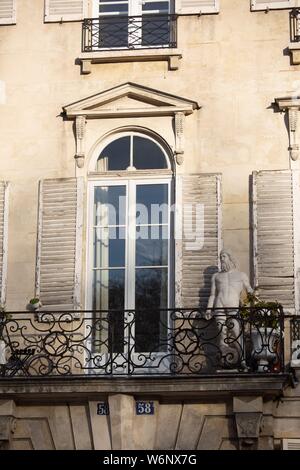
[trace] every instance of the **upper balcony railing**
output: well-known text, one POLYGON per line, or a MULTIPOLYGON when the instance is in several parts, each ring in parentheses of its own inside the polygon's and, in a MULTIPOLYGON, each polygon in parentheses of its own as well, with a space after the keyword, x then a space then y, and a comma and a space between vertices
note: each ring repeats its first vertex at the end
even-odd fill
POLYGON ((86 19, 83 21, 82 32, 82 52, 91 52, 109 50, 121 50, 161 48, 175 48, 177 45, 177 15, 156 14, 158 15, 128 16, 103 16, 98 18, 86 19))
POLYGON ((50 312, 2 314, 0 321, 0 378, 79 376, 169 376, 173 377, 211 375, 222 372, 266 374, 284 372, 284 351, 283 336, 284 320, 282 310, 279 306, 277 310, 252 308, 214 310, 209 313, 197 309, 139 310, 81 312, 80 319, 75 320, 71 312, 50 312))

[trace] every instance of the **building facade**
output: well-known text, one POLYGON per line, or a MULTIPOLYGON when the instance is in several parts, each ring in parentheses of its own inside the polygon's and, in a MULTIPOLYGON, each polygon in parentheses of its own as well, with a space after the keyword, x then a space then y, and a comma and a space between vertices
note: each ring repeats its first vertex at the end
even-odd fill
POLYGON ((297 380, 300 342, 299 313, 300 228, 299 118, 300 103, 300 4, 295 0, 143 0, 0 0, 0 121, 1 143, 0 176, 1 309, 0 340, 0 446, 11 449, 289 449, 300 447, 300 391, 297 380), (212 319, 204 319, 213 274, 218 270, 220 253, 223 247, 233 251, 241 271, 246 273, 263 303, 233 311, 213 312, 212 319), (228 335, 224 347, 220 347, 220 333, 228 335))

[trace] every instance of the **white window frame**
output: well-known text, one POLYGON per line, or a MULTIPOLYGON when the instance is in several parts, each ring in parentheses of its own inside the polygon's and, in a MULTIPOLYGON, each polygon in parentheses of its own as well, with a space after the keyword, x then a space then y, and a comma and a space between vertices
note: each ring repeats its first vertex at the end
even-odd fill
MULTIPOLYGON (((112 5, 117 4, 128 4, 128 16, 141 16, 144 14, 159 14, 163 12, 158 9, 145 12, 142 11, 143 4, 150 3, 156 3, 164 1, 169 3, 169 14, 174 13, 174 0, 145 0, 141 1, 137 0, 115 0, 117 1, 108 3, 112 5)), ((93 0, 92 7, 92 13, 94 18, 101 16, 110 16, 115 15, 117 16, 125 13, 120 12, 104 12, 99 15, 99 8, 100 0, 93 0)))
MULTIPOLYGON (((173 304, 171 284, 170 276, 172 276, 171 267, 173 263, 172 244, 170 239, 171 235, 171 227, 172 223, 170 210, 173 202, 172 193, 172 175, 165 177, 149 178, 142 177, 132 178, 124 176, 118 179, 109 177, 95 180, 88 181, 88 208, 87 231, 87 263, 86 270, 87 274, 86 279, 86 310, 92 310, 92 300, 93 290, 92 286, 93 280, 93 232, 94 228, 93 221, 93 213, 94 193, 95 187, 120 186, 126 186, 127 193, 126 200, 127 209, 126 220, 126 225, 128 231, 129 229, 129 223, 133 227, 134 221, 129 221, 129 211, 128 211, 130 200, 138 185, 143 185, 168 184, 169 213, 168 220, 168 309, 173 304)), ((128 271, 135 272, 135 239, 126 239, 125 258, 125 293, 124 310, 135 309, 135 291, 134 280, 128 278, 128 271)))
MULTIPOLYGON (((129 220, 129 214, 128 207, 131 194, 136 194, 136 188, 138 185, 153 184, 168 184, 168 199, 169 203, 168 220, 168 303, 167 308, 173 308, 175 299, 174 284, 175 279, 174 262, 175 264, 174 241, 172 237, 174 223, 171 212, 171 208, 174 202, 174 186, 175 182, 171 168, 170 157, 160 143, 155 139, 146 134, 134 131, 126 131, 116 134, 112 134, 98 145, 94 151, 90 163, 90 168, 95 169, 98 158, 104 148, 110 143, 124 136, 139 136, 153 141, 162 151, 166 159, 168 169, 164 170, 144 170, 107 171, 98 173, 93 171, 89 173, 88 178, 87 203, 88 210, 87 215, 86 238, 87 242, 85 304, 86 311, 92 311, 93 303, 93 236, 94 227, 93 223, 94 213, 94 195, 95 187, 104 186, 126 186, 126 201, 127 205, 126 226, 128 226, 129 220)), ((135 239, 129 239, 126 236, 125 257, 125 289, 124 310, 135 309, 135 239), (129 270, 133 273, 130 280, 128 276, 129 270), (131 254, 128 258, 128 253, 131 254)), ((163 362, 160 366, 154 369, 154 373, 168 373, 168 361, 159 360, 167 354, 164 352, 156 352, 157 363, 163 362)), ((92 337, 87 340, 87 349, 91 354, 89 359, 93 356, 92 337)), ((100 366, 106 364, 109 358, 109 353, 102 353, 102 360, 100 366)), ((142 375, 149 374, 149 369, 145 363, 145 366, 137 371, 142 375)), ((88 321, 86 326, 87 336, 89 336, 90 326, 88 321)), ((124 323, 131 321, 124 314, 124 323)), ((133 352, 133 357, 143 353, 137 353, 133 352)), ((153 367, 153 354, 152 352, 151 366, 153 367)), ((106 373, 100 370, 99 374, 106 373)), ((115 353, 117 357, 119 353, 115 353)), ((95 373, 94 369, 91 373, 95 373)), ((134 223, 132 220, 132 227, 134 223)))
MULTIPOLYGON (((128 17, 140 17, 146 16, 150 14, 170 14, 174 12, 174 0, 142 0, 144 1, 136 0, 116 0, 116 2, 109 2, 110 5, 119 4, 128 4, 128 13, 128 17), (168 2, 169 5, 168 12, 160 10, 154 10, 143 12, 143 4, 148 3, 157 3, 161 1, 168 2)), ((112 47, 108 49, 115 50, 122 50, 122 49, 126 50, 130 49, 131 39, 131 31, 135 32, 134 33, 134 49, 148 49, 150 46, 144 46, 138 43, 142 41, 142 28, 136 26, 139 25, 142 20, 139 18, 137 22, 135 26, 134 22, 128 24, 128 46, 112 47)), ((127 16, 124 12, 107 12, 99 13, 99 8, 100 0, 93 0, 92 9, 93 14, 93 18, 99 18, 107 16, 127 16)), ((161 44, 163 45, 154 45, 150 48, 161 48, 168 47, 168 45, 161 44)), ((103 49, 107 50, 107 47, 103 48, 99 47, 99 52, 103 49)))

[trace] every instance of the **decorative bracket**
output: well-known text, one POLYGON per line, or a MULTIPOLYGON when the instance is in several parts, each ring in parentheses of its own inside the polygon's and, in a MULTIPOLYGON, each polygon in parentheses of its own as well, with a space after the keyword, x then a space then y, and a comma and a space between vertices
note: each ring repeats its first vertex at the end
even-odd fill
POLYGON ((235 418, 236 429, 240 450, 256 450, 258 446, 258 442, 260 434, 260 430, 263 413, 263 406, 262 397, 250 397, 245 396, 241 397, 233 397, 233 411, 235 418))
POLYGON ((85 145, 86 123, 86 116, 82 115, 77 115, 76 118, 75 124, 76 128, 76 152, 75 157, 77 166, 81 169, 84 165, 85 151, 85 145))
POLYGON ((288 149, 290 153, 290 157, 292 161, 296 161, 299 157, 299 153, 298 132, 298 121, 300 106, 300 97, 296 96, 290 96, 292 97, 280 98, 276 98, 275 101, 280 111, 284 111, 288 113, 288 119, 289 141, 289 147, 288 149))
POLYGON ((184 145, 184 124, 185 116, 184 112, 177 112, 175 115, 175 147, 176 161, 179 166, 183 163, 184 145))

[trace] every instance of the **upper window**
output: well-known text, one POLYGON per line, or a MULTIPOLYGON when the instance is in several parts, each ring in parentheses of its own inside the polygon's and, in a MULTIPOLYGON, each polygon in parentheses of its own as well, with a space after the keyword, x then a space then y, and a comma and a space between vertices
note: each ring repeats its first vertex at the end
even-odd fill
POLYGON ((174 11, 172 0, 159 1, 157 0, 146 0, 142 1, 132 0, 93 0, 93 18, 85 21, 84 28, 84 35, 86 40, 84 46, 84 50, 124 49, 163 47, 176 47, 176 22, 174 16, 171 15, 174 11))
POLYGON ((94 7, 93 16, 97 17, 100 15, 124 15, 135 16, 145 14, 171 13, 170 8, 171 8, 172 0, 161 1, 159 0, 146 0, 142 1, 132 0, 94 0, 93 5, 94 7))
POLYGON ((141 170, 164 169, 168 168, 166 155, 160 146, 155 142, 152 139, 139 136, 140 135, 131 134, 118 138, 106 146, 101 152, 97 162, 96 171, 107 171, 130 170, 141 170))

